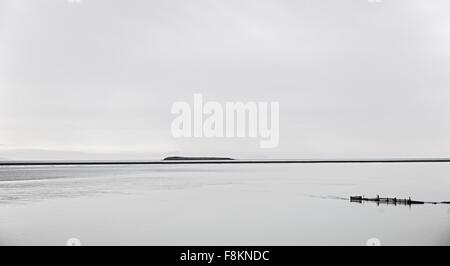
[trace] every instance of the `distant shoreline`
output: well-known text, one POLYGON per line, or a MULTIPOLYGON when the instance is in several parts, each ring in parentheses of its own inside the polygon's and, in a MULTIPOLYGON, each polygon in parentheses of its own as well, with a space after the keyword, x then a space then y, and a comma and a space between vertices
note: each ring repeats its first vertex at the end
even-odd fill
POLYGON ((198 159, 184 160, 179 159, 175 160, 143 161, 6 161, 0 162, 0 166, 80 166, 87 165, 85 166, 102 165, 195 165, 228 164, 379 164, 383 163, 384 164, 388 163, 392 164, 399 163, 450 163, 450 159, 356 159, 334 160, 333 159, 327 160, 247 160, 227 159, 223 160, 219 159, 205 160, 197 158, 198 159))

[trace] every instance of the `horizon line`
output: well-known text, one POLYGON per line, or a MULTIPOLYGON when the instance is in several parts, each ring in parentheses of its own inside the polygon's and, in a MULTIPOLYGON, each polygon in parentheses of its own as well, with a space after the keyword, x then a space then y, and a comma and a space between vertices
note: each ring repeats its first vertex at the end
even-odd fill
POLYGON ((67 166, 100 165, 169 165, 210 164, 364 164, 387 163, 450 163, 450 158, 407 158, 403 159, 393 158, 386 158, 384 159, 245 159, 211 160, 150 160, 146 161, 134 160, 130 161, 124 160, 95 160, 91 161, 73 160, 27 160, 0 161, 0 166, 67 166))

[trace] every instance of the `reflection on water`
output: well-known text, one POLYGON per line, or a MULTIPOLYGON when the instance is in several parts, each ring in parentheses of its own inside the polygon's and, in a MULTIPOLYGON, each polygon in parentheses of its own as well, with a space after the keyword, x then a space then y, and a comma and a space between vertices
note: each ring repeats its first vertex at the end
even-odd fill
POLYGON ((182 168, 175 166, 154 166, 150 167, 130 166, 121 167, 107 166, 102 166, 88 167, 29 167, 0 169, 0 189, 5 192, 0 195, 0 203, 8 204, 17 203, 33 202, 46 199, 57 198, 71 198, 100 195, 101 194, 133 194, 145 187, 146 190, 157 190, 186 189, 190 187, 209 185, 217 185, 238 184, 228 181, 208 182, 208 180, 201 180, 177 178, 177 176, 189 175, 189 173, 203 173, 212 174, 220 170, 218 169, 192 168, 182 168))
POLYGON ((376 165, 194 165, 190 166, 170 165, 138 166, 30 167, 0 168, 0 244, 21 245, 27 244, 44 245, 64 245, 69 237, 77 237, 86 245, 324 245, 365 245, 369 238, 376 237, 387 245, 408 244, 413 245, 448 244, 448 225, 450 218, 448 206, 413 206, 409 208, 396 208, 392 206, 384 206, 351 204, 348 198, 352 195, 393 195, 439 201, 448 200, 450 164, 404 164, 376 165))

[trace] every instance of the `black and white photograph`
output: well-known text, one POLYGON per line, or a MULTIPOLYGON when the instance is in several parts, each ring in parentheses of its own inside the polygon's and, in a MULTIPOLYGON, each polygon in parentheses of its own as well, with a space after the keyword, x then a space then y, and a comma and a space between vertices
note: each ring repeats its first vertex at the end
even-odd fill
POLYGON ((263 247, 342 246, 449 246, 450 239, 450 0, 0 0, 0 246, 113 246, 186 247, 174 260, 181 262, 270 261, 270 252, 263 247), (248 247, 246 252, 225 249, 220 253, 201 253, 189 247, 248 247))

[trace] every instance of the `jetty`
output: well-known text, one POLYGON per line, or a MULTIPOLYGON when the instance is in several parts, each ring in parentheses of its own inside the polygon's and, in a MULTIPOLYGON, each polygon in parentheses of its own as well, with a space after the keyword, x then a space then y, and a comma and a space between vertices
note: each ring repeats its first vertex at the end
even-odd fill
POLYGON ((410 198, 406 199, 402 198, 383 198, 378 195, 377 197, 373 198, 367 198, 363 196, 354 196, 350 197, 350 202, 355 203, 359 203, 372 202, 377 204, 378 205, 382 204, 389 205, 405 205, 403 206, 420 205, 431 204, 435 205, 440 204, 450 204, 450 202, 433 202, 419 201, 413 200, 410 198))

